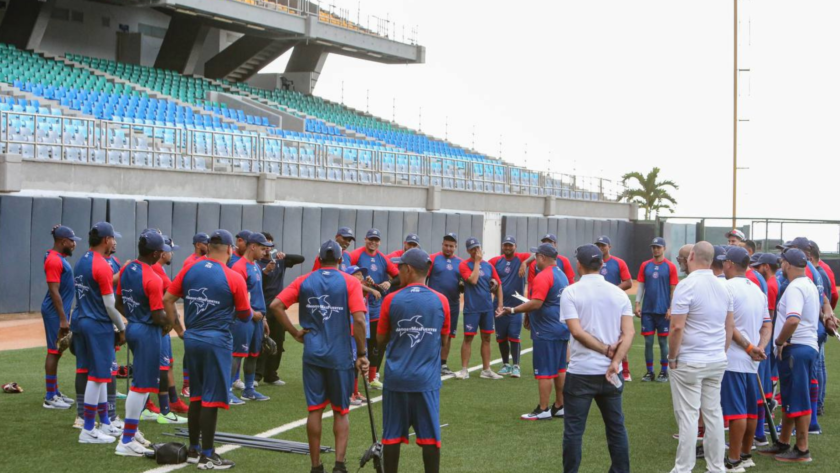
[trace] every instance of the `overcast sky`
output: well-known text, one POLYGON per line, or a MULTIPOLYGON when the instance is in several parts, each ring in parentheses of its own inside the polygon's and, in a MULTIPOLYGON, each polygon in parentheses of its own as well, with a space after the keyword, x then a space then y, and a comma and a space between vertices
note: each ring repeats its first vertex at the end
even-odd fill
MULTIPOLYGON (((363 26, 368 12, 419 28, 419 42, 427 48, 425 65, 389 66, 333 55, 328 58, 315 94, 336 101, 344 103, 363 110, 369 106, 370 112, 390 120, 395 99, 397 122, 418 129, 422 105, 422 131, 470 147, 474 141, 478 151, 539 169, 618 179, 624 172, 662 168, 662 176, 679 183, 677 215, 731 216, 732 173, 733 0, 559 0, 527 2, 480 0, 333 0, 354 15, 361 4, 363 26)), ((738 213, 742 216, 840 219, 835 207, 840 129, 840 27, 840 2, 829 0, 753 0, 749 5, 749 46, 741 52, 750 58, 750 100, 739 159, 739 191, 738 213)), ((265 71, 281 72, 288 58, 282 57, 265 71)))

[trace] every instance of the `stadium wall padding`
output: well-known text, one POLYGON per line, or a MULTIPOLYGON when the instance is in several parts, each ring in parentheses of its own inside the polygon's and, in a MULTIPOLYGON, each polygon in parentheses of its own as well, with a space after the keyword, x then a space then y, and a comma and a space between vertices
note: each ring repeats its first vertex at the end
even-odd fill
POLYGON ((61 218, 61 199, 57 198, 34 199, 32 210, 32 222, 30 238, 31 255, 30 259, 29 307, 39 307, 44 300, 47 289, 47 284, 44 277, 43 264, 45 254, 53 245, 53 239, 51 235, 51 230, 61 218))
MULTIPOLYGON (((30 301, 31 245, 31 237, 33 198, 20 196, 4 196, 0 201, 0 242, 4 243, 0 251, 0 307, 0 312, 6 313, 23 312, 30 310, 30 301)), ((39 251, 35 251, 36 259, 38 254, 44 255, 39 251)))

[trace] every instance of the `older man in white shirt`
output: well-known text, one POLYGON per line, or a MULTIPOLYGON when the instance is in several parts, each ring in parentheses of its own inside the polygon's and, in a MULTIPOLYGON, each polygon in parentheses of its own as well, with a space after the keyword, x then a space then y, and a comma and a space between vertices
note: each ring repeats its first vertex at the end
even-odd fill
POLYGON ((710 268, 714 257, 714 247, 709 243, 704 241, 696 244, 690 253, 687 263, 690 273, 688 277, 679 283, 674 293, 671 308, 669 359, 672 397, 676 419, 679 427, 679 444, 673 473, 690 473, 696 463, 695 440, 701 411, 704 420, 705 432, 703 443, 708 471, 715 473, 724 472, 724 430, 720 395, 722 378, 727 366, 726 352, 731 341, 734 326, 733 301, 731 294, 723 281, 715 277, 710 268))

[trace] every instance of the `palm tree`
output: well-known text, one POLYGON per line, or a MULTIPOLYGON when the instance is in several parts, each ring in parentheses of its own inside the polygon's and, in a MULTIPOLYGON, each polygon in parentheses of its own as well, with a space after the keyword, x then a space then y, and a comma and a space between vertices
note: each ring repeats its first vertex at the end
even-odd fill
POLYGON ((677 204, 675 199, 671 196, 666 188, 670 187, 677 191, 680 188, 677 184, 669 180, 657 181, 660 170, 658 167, 654 167, 646 176, 638 172, 633 172, 627 173, 622 176, 622 184, 626 186, 629 181, 635 179, 639 184, 641 188, 626 188, 623 193, 619 196, 619 201, 624 200, 628 202, 637 203, 645 212, 645 220, 650 220, 652 214, 658 214, 661 210, 666 210, 672 213, 675 211, 671 208, 677 204))

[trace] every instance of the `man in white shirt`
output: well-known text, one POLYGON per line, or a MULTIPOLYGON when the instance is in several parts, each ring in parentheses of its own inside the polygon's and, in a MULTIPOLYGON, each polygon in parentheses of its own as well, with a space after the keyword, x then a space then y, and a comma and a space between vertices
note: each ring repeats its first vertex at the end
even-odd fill
POLYGON ((727 472, 744 472, 745 468, 755 466, 751 454, 752 442, 759 417, 763 418, 763 399, 757 377, 759 362, 766 359, 765 348, 769 341, 772 330, 772 325, 768 309, 767 298, 758 286, 751 282, 745 275, 750 263, 750 255, 744 247, 734 246, 729 248, 723 258, 723 268, 733 300, 735 328, 732 337, 733 342, 727 351, 728 364, 722 380, 721 402, 724 419, 729 422, 729 454, 725 461, 727 472))
POLYGON ((709 243, 704 241, 696 244, 689 256, 687 263, 690 272, 689 276, 680 282, 675 290, 671 308, 669 359, 672 397, 676 418, 679 428, 679 444, 673 473, 690 473, 696 462, 695 441, 698 428, 698 420, 701 409, 705 427, 703 443, 708 470, 714 472, 724 472, 724 431, 720 400, 721 381, 727 365, 726 351, 731 340, 734 326, 732 297, 724 282, 714 276, 710 268, 714 257, 714 247, 709 243))
POLYGON ((782 253, 782 270, 785 277, 790 282, 777 306, 774 334, 775 355, 779 361, 778 366, 783 414, 782 428, 778 443, 758 453, 775 456, 777 460, 785 462, 811 462, 811 458, 808 446, 808 438, 809 426, 812 414, 811 395, 811 380, 815 378, 815 370, 818 353, 817 331, 820 314, 820 298, 817 288, 806 275, 807 257, 804 252, 796 248, 789 248, 782 253), (790 439, 794 426, 796 430, 796 444, 791 448, 790 439))
POLYGON ((564 388, 564 400, 565 408, 563 454, 564 473, 576 473, 580 467, 582 452, 582 440, 591 403, 595 399, 604 420, 612 465, 609 472, 630 472, 629 445, 622 408, 621 362, 629 349, 635 333, 633 322, 633 309, 626 293, 604 279, 600 272, 604 260, 601 252, 595 245, 585 245, 577 249, 577 271, 581 276, 578 283, 566 288, 561 298, 560 317, 566 323, 573 338, 571 342, 571 355, 564 388))

